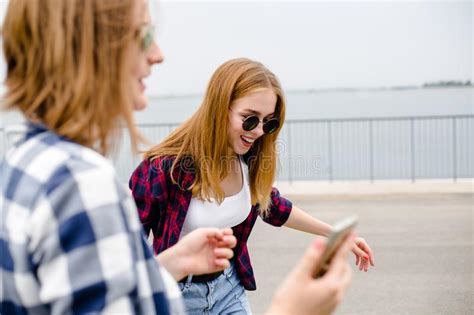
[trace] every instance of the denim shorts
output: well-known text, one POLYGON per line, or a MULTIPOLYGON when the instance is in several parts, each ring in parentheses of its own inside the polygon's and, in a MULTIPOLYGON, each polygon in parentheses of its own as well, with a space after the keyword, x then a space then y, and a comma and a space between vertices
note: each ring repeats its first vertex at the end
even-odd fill
POLYGON ((244 288, 241 284, 233 265, 226 269, 218 278, 208 282, 196 283, 191 282, 189 278, 186 283, 178 283, 180 289, 182 293, 186 308, 189 315, 200 315, 204 314, 209 315, 225 314, 252 315, 244 288))

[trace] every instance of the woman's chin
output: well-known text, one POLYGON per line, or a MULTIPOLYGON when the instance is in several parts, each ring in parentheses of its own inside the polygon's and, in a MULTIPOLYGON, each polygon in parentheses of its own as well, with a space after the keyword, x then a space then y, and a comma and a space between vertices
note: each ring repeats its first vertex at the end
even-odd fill
POLYGON ((250 149, 250 147, 247 148, 247 147, 238 146, 237 149, 235 146, 234 148, 234 152, 239 155, 243 155, 247 153, 250 149))
POLYGON ((133 110, 136 111, 140 111, 144 110, 147 106, 147 100, 145 97, 139 100, 135 100, 133 103, 133 110))

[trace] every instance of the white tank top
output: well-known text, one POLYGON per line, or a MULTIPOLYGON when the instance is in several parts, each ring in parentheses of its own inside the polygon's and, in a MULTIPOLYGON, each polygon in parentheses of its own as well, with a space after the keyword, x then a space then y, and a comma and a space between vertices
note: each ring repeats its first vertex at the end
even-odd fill
POLYGON ((236 194, 225 198, 221 204, 219 204, 213 200, 210 202, 201 200, 193 197, 191 200, 189 207, 181 233, 180 238, 198 228, 205 227, 209 227, 226 228, 235 226, 243 222, 249 215, 251 208, 251 201, 249 183, 249 173, 247 165, 239 158, 243 180, 242 189, 236 194))

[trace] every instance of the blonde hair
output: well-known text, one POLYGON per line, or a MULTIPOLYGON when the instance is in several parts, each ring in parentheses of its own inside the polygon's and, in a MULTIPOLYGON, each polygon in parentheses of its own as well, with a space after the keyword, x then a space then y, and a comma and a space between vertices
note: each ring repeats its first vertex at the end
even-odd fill
POLYGON ((126 49, 134 37, 134 0, 34 0, 10 0, 2 29, 3 47, 7 65, 6 94, 2 103, 6 109, 17 108, 29 119, 42 123, 49 129, 82 145, 96 149, 103 154, 107 154, 120 138, 120 126, 124 121, 129 130, 133 148, 141 138, 134 124, 130 96, 128 95, 130 75, 126 71, 126 49))
MULTIPOLYGON (((214 197, 218 202, 222 202, 225 196, 220 186, 221 181, 228 175, 231 157, 228 156, 228 109, 234 101, 259 90, 271 88, 277 97, 275 115, 282 123, 285 118, 285 101, 281 86, 276 76, 261 63, 244 58, 229 60, 221 65, 214 73, 208 85, 203 102, 195 114, 173 132, 162 142, 145 153, 144 157, 151 160, 165 156, 175 156, 170 172, 173 182, 177 183, 172 173, 185 160, 190 157, 195 167, 195 179, 190 188, 194 196, 206 200, 214 197)), ((259 204, 260 210, 265 214, 271 202, 272 185, 275 178, 277 161, 276 140, 283 124, 274 133, 265 135, 257 139, 245 157, 249 167, 251 198, 253 205, 259 204)))

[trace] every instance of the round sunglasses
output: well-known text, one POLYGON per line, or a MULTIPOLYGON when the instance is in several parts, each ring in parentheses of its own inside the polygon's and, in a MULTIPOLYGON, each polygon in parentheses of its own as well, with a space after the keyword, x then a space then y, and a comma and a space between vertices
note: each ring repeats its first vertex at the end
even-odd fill
POLYGON ((257 115, 252 115, 250 116, 244 117, 242 120, 242 129, 246 131, 250 131, 254 129, 261 123, 263 124, 262 129, 265 134, 270 134, 274 132, 279 128, 280 124, 278 119, 276 118, 270 118, 266 120, 261 121, 257 115))

